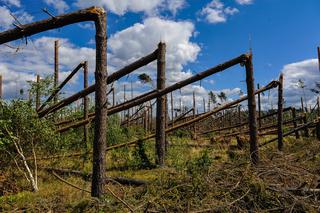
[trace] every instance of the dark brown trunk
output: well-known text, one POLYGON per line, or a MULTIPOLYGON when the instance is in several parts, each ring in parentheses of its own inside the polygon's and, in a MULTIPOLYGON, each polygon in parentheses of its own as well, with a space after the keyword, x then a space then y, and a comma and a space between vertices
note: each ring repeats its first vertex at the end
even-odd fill
MULTIPOLYGON (((86 60, 84 63, 83 70, 84 88, 85 90, 88 86, 88 64, 86 60)), ((83 100, 84 120, 88 119, 88 96, 85 96, 83 100)), ((88 124, 84 125, 84 142, 87 148, 88 146, 89 148, 89 133, 88 124)))
MULTIPOLYGON (((171 99, 171 119, 173 122, 174 118, 174 107, 173 100, 173 96, 172 92, 170 93, 171 99)), ((174 125, 174 123, 171 124, 174 125)))
MULTIPOLYGON (((259 118, 261 117, 261 94, 258 94, 258 112, 259 118)), ((259 119, 258 119, 259 127, 260 128, 262 126, 261 119, 259 119)), ((258 83, 257 85, 257 89, 260 89, 260 85, 258 83)))
POLYGON ((96 84, 95 103, 95 115, 96 113, 94 129, 93 154, 93 171, 92 175, 91 196, 101 198, 104 192, 105 170, 105 156, 106 142, 107 120, 107 65, 107 60, 106 55, 107 49, 107 45, 106 18, 106 13, 102 10, 101 10, 95 22, 96 32, 96 61, 95 80, 96 84))
MULTIPOLYGON (((193 91, 193 120, 196 116, 196 108, 195 95, 195 91, 193 91)), ((193 139, 196 140, 197 139, 196 130, 196 123, 194 123, 193 128, 193 139)))
POLYGON ((36 80, 37 85, 36 90, 36 110, 38 110, 40 106, 40 75, 37 75, 36 80))
POLYGON ((320 47, 317 48, 318 52, 318 58, 319 70, 320 72, 320 47))
POLYGON ((2 90, 2 75, 0 75, 0 99, 4 98, 3 97, 2 90))
POLYGON ((307 122, 307 116, 305 112, 303 120, 304 125, 306 125, 304 129, 304 135, 305 137, 309 137, 309 130, 307 124, 306 126, 307 122))
POLYGON ((248 100, 249 120, 250 140, 250 156, 251 160, 254 165, 258 164, 259 160, 258 145, 258 135, 257 126, 256 111, 256 107, 254 83, 253 71, 252 54, 250 54, 245 62, 246 72, 246 78, 247 88, 248 100))
POLYGON ((278 120, 277 118, 278 126, 277 130, 278 136, 278 150, 281 151, 282 151, 283 147, 283 75, 281 72, 279 80, 278 93, 278 120))
MULTIPOLYGON (((294 129, 297 129, 298 125, 297 126, 296 116, 297 118, 296 114, 296 110, 294 106, 292 109, 292 117, 293 121, 294 129)), ((296 139, 299 139, 300 138, 299 131, 295 131, 295 135, 296 139)))
MULTIPOLYGON (((165 130, 166 124, 165 126, 166 106, 166 97, 167 96, 163 95, 157 98, 157 104, 156 125, 156 163, 160 166, 164 166, 165 164, 165 143, 166 137, 165 130)), ((165 43, 160 42, 158 46, 158 52, 157 73, 157 90, 161 90, 165 89, 165 72, 166 60, 165 62, 166 47, 165 43)))
POLYGON ((304 112, 305 112, 304 105, 303 97, 301 97, 301 111, 304 112))
MULTIPOLYGON (((56 90, 58 86, 59 82, 59 51, 58 53, 59 45, 59 40, 56 40, 54 43, 54 89, 56 90)), ((57 93, 54 97, 54 103, 56 104, 58 100, 58 95, 57 93)))

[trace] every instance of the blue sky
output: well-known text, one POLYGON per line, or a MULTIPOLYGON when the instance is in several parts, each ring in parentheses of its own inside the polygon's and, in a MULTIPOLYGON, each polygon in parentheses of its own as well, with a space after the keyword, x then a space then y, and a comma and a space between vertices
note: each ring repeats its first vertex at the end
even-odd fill
MULTIPOLYGON (((254 56, 254 72, 256 83, 263 85, 274 79, 278 78, 280 72, 285 73, 285 92, 287 104, 297 104, 302 92, 296 85, 297 79, 303 79, 306 85, 307 99, 310 103, 314 100, 314 96, 308 89, 312 88, 315 81, 320 80, 320 73, 317 68, 317 54, 316 47, 320 45, 320 31, 316 25, 320 17, 319 11, 320 5, 319 0, 181 0, 152 0, 148 1, 136 0, 93 0, 89 1, 81 0, 19 0, 0 0, 0 29, 5 30, 12 27, 12 21, 5 11, 11 11, 22 22, 27 23, 31 21, 40 20, 49 17, 40 10, 47 7, 52 14, 69 12, 91 5, 103 6, 108 12, 108 33, 109 41, 108 52, 109 68, 111 72, 155 49, 159 39, 168 40, 168 57, 172 59, 168 64, 168 85, 189 76, 193 73, 199 72, 246 52, 252 47, 254 56), (161 32, 157 25, 164 27, 161 32)), ((76 53, 79 57, 78 61, 83 60, 93 61, 94 37, 94 28, 86 23, 67 27, 33 36, 34 46, 30 44, 17 54, 12 50, 0 51, 4 59, 0 59, 0 69, 5 79, 9 72, 15 76, 5 82, 4 97, 9 98, 16 96, 17 85, 27 88, 23 81, 34 77, 35 72, 45 76, 53 72, 52 62, 53 46, 53 40, 60 39, 65 48, 61 56, 66 58, 61 64, 62 77, 66 75, 71 68, 76 66, 77 58, 69 53, 76 53), (25 59, 27 51, 36 51, 33 59, 25 59), (17 59, 24 62, 13 66, 17 59), (17 78, 22 79, 17 84, 17 78), (32 64, 31 69, 27 66, 32 64)), ((182 98, 185 105, 190 105, 191 93, 196 89, 200 108, 202 96, 207 98, 207 92, 212 90, 218 93, 222 91, 226 92, 231 100, 238 97, 239 90, 247 91, 243 82, 245 78, 244 69, 238 66, 223 73, 209 77, 202 83, 202 87, 196 84, 182 91, 182 98)), ((134 82, 134 95, 151 88, 136 82, 136 74, 117 82, 119 97, 122 97, 120 89, 124 83, 134 82)), ((67 94, 79 90, 81 86, 81 74, 66 89, 67 94)), ((151 66, 139 72, 152 72, 155 66, 151 66)), ((93 80, 93 66, 91 62, 91 84, 93 80)), ((271 99, 265 99, 266 104, 271 99)))

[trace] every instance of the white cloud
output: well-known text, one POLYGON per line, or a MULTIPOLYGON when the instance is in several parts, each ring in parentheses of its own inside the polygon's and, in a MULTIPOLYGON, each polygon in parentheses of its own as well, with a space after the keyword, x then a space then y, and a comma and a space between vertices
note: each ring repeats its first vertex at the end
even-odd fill
POLYGON ((236 0, 237 3, 241 5, 246 5, 254 3, 253 2, 253 0, 236 0))
MULTIPOLYGON (((60 82, 70 73, 70 71, 74 68, 82 61, 87 60, 89 61, 89 72, 92 77, 94 72, 95 62, 95 49, 83 47, 79 47, 73 44, 67 39, 62 38, 42 37, 31 42, 26 46, 22 43, 18 52, 14 49, 10 49, 9 47, 3 46, 0 52, 0 74, 2 74, 5 82, 3 92, 6 98, 16 97, 12 95, 17 93, 17 87, 22 88, 27 88, 26 80, 35 80, 35 74, 40 74, 40 76, 53 75, 54 53, 54 40, 59 39, 60 43, 59 53, 60 75, 60 82)), ((76 84, 79 74, 77 74, 71 81, 72 84, 76 84)), ((10 45, 20 45, 18 41, 10 45)))
MULTIPOLYGON (((11 11, 5 6, 0 6, 0 30, 7 30, 5 29, 14 28, 13 23, 17 23, 16 22, 13 17, 12 18, 11 11)), ((18 11, 12 13, 19 21, 22 24, 24 24, 32 21, 33 20, 33 16, 22 10, 18 10, 18 11)))
POLYGON ((169 0, 167 1, 168 3, 168 9, 175 15, 179 9, 183 8, 185 5, 185 1, 183 0, 169 0))
POLYGON ((108 10, 118 15, 123 15, 127 12, 143 12, 150 15, 155 13, 159 10, 170 10, 174 15, 177 11, 177 10, 182 8, 185 4, 185 0, 147 0, 149 1, 143 0, 77 0, 75 3, 76 6, 82 8, 91 6, 95 5, 104 7, 108 10))
MULTIPOLYGON (((200 50, 200 48, 197 44, 190 41, 194 31, 194 25, 190 22, 183 21, 179 22, 161 19, 156 17, 145 19, 143 23, 138 23, 111 36, 109 40, 110 54, 110 58, 109 63, 114 66, 121 67, 155 50, 160 40, 166 42, 167 48, 167 52, 166 56, 167 62, 166 66, 167 68, 167 80, 171 83, 178 81, 191 76, 191 72, 187 71, 183 71, 183 68, 187 63, 195 61, 200 50)), ((149 71, 154 70, 156 66, 147 66, 149 71)), ((155 76, 155 72, 151 72, 150 75, 155 76)))
POLYGON ((304 90, 307 102, 310 104, 314 103, 317 95, 316 95, 309 90, 315 87, 315 82, 320 82, 320 75, 318 67, 318 59, 309 59, 306 60, 286 65, 283 67, 282 72, 284 75, 284 90, 285 100, 288 105, 294 105, 299 106, 300 102, 300 98, 304 96, 302 89, 297 86, 297 83, 299 79, 303 80, 305 85, 306 86, 304 90))
POLYGON ((69 9, 69 7, 67 3, 63 0, 44 0, 44 1, 47 5, 51 6, 57 10, 59 14, 60 13, 63 13, 69 9))
POLYGON ((219 23, 223 23, 227 21, 228 17, 233 15, 239 12, 239 11, 237 8, 227 7, 219 0, 213 0, 208 4, 201 10, 200 14, 205 17, 206 21, 207 21, 210 23, 218 24, 219 23))
POLYGON ((2 0, 2 2, 4 2, 6 4, 10 6, 21 7, 21 4, 20 0, 2 0))

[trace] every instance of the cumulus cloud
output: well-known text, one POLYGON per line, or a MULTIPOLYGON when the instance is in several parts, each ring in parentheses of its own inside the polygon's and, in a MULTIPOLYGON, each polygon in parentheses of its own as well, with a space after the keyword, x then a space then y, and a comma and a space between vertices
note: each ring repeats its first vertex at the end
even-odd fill
MULTIPOLYGON (((194 29, 194 25, 190 22, 184 21, 176 22, 174 21, 161 19, 157 17, 145 19, 143 23, 138 23, 126 29, 116 33, 110 37, 109 41, 110 53, 110 58, 109 62, 113 66, 123 66, 155 50, 160 40, 166 42, 167 48, 167 52, 166 56, 167 62, 166 66, 167 68, 167 79, 170 84, 191 76, 191 71, 184 71, 183 68, 187 63, 195 61, 200 50, 200 48, 197 44, 190 41, 193 35, 194 29)), ((156 66, 148 66, 148 70, 154 70, 156 66)), ((150 75, 155 76, 155 72, 150 72, 150 75)))
POLYGON ((96 5, 105 7, 108 10, 118 15, 123 15, 127 12, 143 12, 150 15, 155 13, 159 10, 168 10, 172 12, 174 14, 176 13, 178 9, 182 8, 185 3, 185 0, 147 0, 149 1, 141 0, 77 0, 75 3, 76 6, 82 8, 91 6, 96 5))
POLYGON ((308 104, 314 104, 316 97, 316 95, 309 90, 315 88, 315 82, 320 82, 320 75, 318 67, 318 59, 308 59, 306 60, 297 62, 285 65, 282 70, 282 72, 284 75, 284 90, 285 100, 288 105, 292 105, 299 106, 301 97, 306 96, 305 98, 308 104), (304 82, 305 88, 303 89, 298 86, 298 81, 301 80, 304 82))
POLYGON ((6 6, 0 6, 0 30, 5 30, 10 28, 14 28, 13 23, 17 23, 16 22, 13 17, 14 16, 18 19, 21 24, 23 24, 31 22, 33 20, 33 16, 22 10, 19 10, 15 12, 11 12, 6 6))
POLYGON ((69 9, 69 5, 63 0, 44 0, 44 1, 47 5, 51 6, 57 10, 59 14, 60 13, 63 13, 69 9))
POLYGON ((224 3, 223 3, 219 0, 213 0, 208 4, 201 10, 200 14, 205 17, 206 21, 207 21, 214 24, 223 23, 227 21, 228 17, 229 17, 239 12, 240 11, 236 8, 230 7, 225 7, 224 3))
MULTIPOLYGON (((93 75, 95 64, 95 49, 91 48, 81 47, 76 46, 67 39, 61 38, 45 37, 41 37, 33 41, 33 44, 30 43, 26 46, 22 46, 25 44, 20 44, 19 50, 8 48, 10 47, 3 46, 0 52, 0 72, 3 76, 4 84, 4 89, 3 91, 6 98, 16 97, 12 95, 17 93, 17 88, 27 88, 27 84, 26 80, 35 80, 35 74, 40 74, 40 76, 52 75, 54 68, 54 41, 59 38, 60 44, 59 52, 60 76, 60 81, 64 79, 70 72, 74 68, 82 61, 87 60, 89 61, 89 73, 93 75)), ((71 83, 76 84, 79 75, 75 75, 77 77, 72 79, 71 83)), ((19 45, 19 42, 14 42, 11 46, 19 45)))

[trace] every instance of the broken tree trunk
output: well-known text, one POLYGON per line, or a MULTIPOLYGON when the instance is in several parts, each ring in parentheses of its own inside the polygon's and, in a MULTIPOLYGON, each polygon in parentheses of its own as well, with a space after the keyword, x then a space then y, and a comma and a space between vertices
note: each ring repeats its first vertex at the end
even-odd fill
POLYGON ((281 151, 282 151, 283 147, 283 75, 281 72, 279 80, 278 93, 278 120, 277 118, 278 126, 278 150, 281 151))
MULTIPOLYGON (((54 89, 56 90, 57 86, 58 88, 59 80, 59 54, 58 56, 59 52, 58 53, 59 45, 59 40, 55 40, 57 41, 54 41, 54 89)), ((56 104, 58 101, 58 94, 56 93, 54 97, 54 103, 56 104)))
MULTIPOLYGON (((309 137, 309 132, 308 125, 305 125, 304 131, 304 135, 305 137, 309 137)), ((305 124, 309 123, 307 121, 307 117, 306 113, 304 113, 303 122, 305 124)))
MULTIPOLYGON (((85 90, 88 86, 88 65, 87 61, 84 62, 83 71, 84 88, 85 90)), ((88 119, 88 107, 89 109, 88 102, 88 96, 85 96, 83 99, 83 105, 84 115, 84 119, 88 119)), ((88 124, 87 124, 85 125, 84 126, 84 143, 86 147, 89 147, 89 133, 88 124)))
MULTIPOLYGON (((298 125, 297 126, 296 116, 297 118, 296 114, 296 110, 295 107, 292 107, 292 117, 293 121, 294 129, 297 129, 298 125)), ((296 132, 295 130, 295 135, 296 139, 299 139, 300 137, 298 129, 296 132)))
POLYGON ((318 52, 318 58, 319 70, 320 72, 320 47, 317 48, 318 52))
POLYGON ((2 81, 2 75, 0 75, 0 101, 3 97, 2 90, 2 84, 3 86, 2 81))
POLYGON ((40 106, 40 75, 37 75, 36 80, 37 85, 36 88, 36 110, 38 110, 40 106))
MULTIPOLYGON (((173 100, 173 96, 172 92, 170 93, 171 99, 171 120, 173 121, 174 119, 174 107, 173 100)), ((174 125, 174 124, 172 121, 172 125, 174 125)))
MULTIPOLYGON (((261 116, 261 94, 258 94, 258 114, 260 118, 261 116)), ((259 124, 259 128, 262 126, 261 121, 262 123, 261 119, 258 120, 259 124)), ((257 85, 257 89, 260 89, 260 85, 258 83, 257 85)))
POLYGON ((94 131, 93 154, 93 171, 92 176, 91 195, 94 197, 101 197, 104 192, 105 168, 105 156, 106 142, 107 120, 107 65, 106 67, 107 61, 106 53, 107 51, 107 45, 106 18, 106 14, 102 8, 99 14, 96 19, 95 23, 96 31, 96 61, 95 80, 96 84, 95 103, 95 113, 96 115, 95 120, 94 131))
POLYGON ((304 112, 305 111, 304 106, 303 96, 302 98, 301 96, 301 111, 304 112))
POLYGON ((250 140, 250 155, 251 161, 254 165, 258 164, 259 160, 258 145, 258 133, 257 129, 256 108, 255 93, 254 84, 253 71, 252 54, 250 54, 246 59, 245 63, 246 71, 246 82, 247 86, 248 102, 249 120, 250 140))
MULTIPOLYGON (((156 120, 156 154, 156 163, 160 166, 164 166, 165 164, 165 143, 166 137, 165 130, 166 126, 165 122, 166 118, 165 119, 166 113, 166 97, 167 96, 163 95, 157 98, 157 106, 156 111, 157 109, 156 120)), ((166 47, 165 43, 160 42, 158 46, 157 73, 157 90, 161 90, 165 89, 165 72, 166 60, 165 62, 166 47)))

